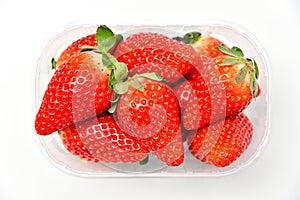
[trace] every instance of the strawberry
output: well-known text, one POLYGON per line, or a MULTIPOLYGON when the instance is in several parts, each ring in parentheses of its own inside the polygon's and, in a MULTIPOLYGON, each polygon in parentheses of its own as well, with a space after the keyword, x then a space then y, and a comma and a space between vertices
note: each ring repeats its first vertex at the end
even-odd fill
POLYGON ((198 159, 204 162, 206 162, 218 167, 223 167, 227 166, 237 159, 245 150, 248 146, 251 140, 253 133, 253 128, 251 123, 247 116, 242 113, 237 115, 233 115, 228 117, 224 120, 219 121, 214 124, 205 127, 198 130, 195 135, 191 135, 188 139, 190 144, 189 148, 192 154, 198 159))
POLYGON ((162 77, 149 79, 149 74, 142 74, 140 75, 135 75, 135 79, 129 79, 129 84, 127 92, 122 95, 117 105, 117 115, 120 126, 123 130, 135 137, 160 160, 171 166, 178 166, 183 162, 184 156, 184 151, 181 130, 179 112, 179 107, 177 99, 171 88, 163 82, 156 81, 163 78, 162 77))
POLYGON ((48 85, 38 112, 36 116, 35 127, 38 134, 46 135, 54 132, 63 126, 76 121, 80 121, 105 111, 111 106, 110 101, 112 98, 112 91, 110 91, 107 84, 111 69, 107 68, 101 61, 101 54, 93 52, 83 52, 72 57, 66 62, 63 63, 56 71, 48 85))
MULTIPOLYGON (((56 65, 59 66, 64 62, 68 60, 70 57, 75 55, 81 52, 83 47, 84 48, 88 47, 90 48, 99 46, 96 38, 96 34, 92 34, 87 36, 86 36, 79 39, 74 42, 67 47, 60 55, 56 62, 56 65)), ((116 40, 114 45, 109 51, 109 53, 113 53, 119 43, 123 38, 122 39, 122 35, 117 34, 116 36, 116 40)))
POLYGON ((197 32, 192 32, 184 34, 184 37, 177 37, 173 38, 173 39, 184 42, 185 44, 189 44, 190 45, 194 48, 198 55, 205 55, 211 58, 214 58, 220 56, 227 55, 220 50, 216 47, 224 43, 220 41, 220 40, 212 36, 208 35, 202 35, 201 33, 197 32))
POLYGON ((79 157, 84 160, 88 161, 99 162, 100 160, 95 157, 95 156, 91 154, 83 143, 79 135, 75 124, 71 124, 63 127, 59 130, 58 131, 62 143, 67 150, 74 155, 79 157))
POLYGON ((184 82, 174 88, 176 95, 179 99, 180 104, 184 108, 182 118, 184 127, 189 130, 196 129, 212 123, 227 116, 242 112, 250 103, 252 99, 257 97, 260 90, 257 82, 258 76, 258 68, 255 60, 245 59, 242 51, 238 48, 234 47, 230 50, 223 45, 219 45, 218 49, 227 55, 217 57, 213 59, 205 55, 199 56, 202 62, 199 66, 192 69, 185 77, 190 81, 184 82))
POLYGON ((60 55, 56 62, 56 65, 59 66, 64 62, 68 60, 69 60, 70 57, 79 53, 81 49, 81 46, 90 46, 97 47, 98 45, 97 41, 96 40, 96 34, 92 34, 87 36, 86 36, 77 40, 68 46, 60 55))
POLYGON ((96 117, 83 122, 78 123, 65 126, 59 130, 59 134, 66 149, 75 155, 83 159, 90 160, 96 162, 121 162, 125 163, 130 162, 135 162, 143 160, 147 155, 148 151, 143 145, 130 135, 121 130, 117 124, 112 114, 106 112, 96 117))
POLYGON ((116 39, 112 31, 105 26, 100 26, 97 30, 96 37, 98 45, 98 48, 93 47, 91 51, 77 53, 68 60, 64 62, 58 67, 49 83, 45 93, 35 121, 35 127, 38 134, 45 135, 50 134, 64 126, 74 122, 80 121, 96 115, 102 113, 110 107, 113 94, 111 88, 116 81, 126 76, 126 66, 120 63, 116 63, 116 60, 112 58, 113 66, 106 60, 112 56, 107 51, 114 46, 116 39), (120 73, 125 71, 122 76, 120 73), (108 83, 110 79, 111 84, 108 83))
POLYGON ((155 72, 159 74, 163 77, 170 82, 175 82, 179 79, 195 66, 197 65, 198 59, 197 53, 195 51, 192 47, 181 42, 176 41, 161 34, 153 33, 138 33, 130 36, 124 40, 120 43, 116 50, 115 55, 119 62, 123 62, 127 65, 132 75, 136 73, 155 72))

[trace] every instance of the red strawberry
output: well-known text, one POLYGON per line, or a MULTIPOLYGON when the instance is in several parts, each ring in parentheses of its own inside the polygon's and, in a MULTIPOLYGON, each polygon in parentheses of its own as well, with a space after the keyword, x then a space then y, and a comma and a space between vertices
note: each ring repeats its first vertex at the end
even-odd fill
POLYGON ((90 153, 83 143, 80 137, 76 128, 75 124, 71 124, 66 126, 65 126, 60 130, 58 132, 61 139, 62 143, 66 149, 74 155, 77 156, 81 157, 80 158, 88 161, 99 162, 100 160, 90 153))
MULTIPOLYGON (((93 34, 86 36, 77 40, 67 47, 60 55, 56 62, 56 65, 59 66, 64 62, 68 60, 70 57, 75 55, 79 53, 83 49, 81 48, 90 47, 97 47, 98 45, 96 38, 96 34, 93 34)), ((119 42, 123 39, 121 35, 116 35, 116 41, 114 45, 109 51, 109 53, 113 53, 119 42)))
POLYGON ((190 146, 189 148, 192 154, 198 159, 204 162, 210 163, 218 167, 223 167, 227 166, 237 159, 245 150, 248 146, 251 140, 253 132, 253 128, 251 123, 247 116, 241 113, 238 115, 233 115, 228 117, 224 120, 219 121, 214 124, 210 125, 198 130, 196 134, 190 136, 190 146))
MULTIPOLYGON (((200 56, 202 63, 197 67, 192 69, 186 76, 189 82, 184 82, 175 88, 176 94, 179 98, 180 105, 183 105, 184 110, 182 115, 184 127, 189 130, 196 129, 212 123, 227 116, 241 112, 250 104, 251 100, 259 94, 259 88, 257 83, 258 73, 258 69, 255 61, 253 60, 243 58, 243 52, 239 49, 232 52, 238 51, 237 55, 229 55, 216 57, 212 60, 208 57, 204 55, 200 56)), ((223 52, 227 54, 226 50, 229 51, 224 45, 219 46, 223 52)))
POLYGON ((82 122, 63 127, 59 132, 63 143, 66 149, 75 155, 87 160, 91 160, 96 162, 100 161, 105 162, 135 162, 143 160, 148 154, 148 150, 139 142, 134 138, 120 129, 115 120, 112 114, 104 113, 97 117, 98 118, 93 118, 87 121, 82 122))
POLYGON ((79 53, 81 49, 81 46, 91 46, 95 47, 98 45, 96 39, 96 34, 93 34, 86 36, 74 42, 70 45, 63 51, 59 57, 56 62, 56 65, 59 66, 64 62, 68 60, 72 56, 79 53))
POLYGON ((138 139, 148 149, 162 161, 166 163, 167 165, 176 166, 180 165, 183 161, 184 157, 184 151, 180 123, 179 112, 179 107, 177 99, 171 88, 164 83, 140 77, 130 83, 129 88, 127 92, 121 96, 117 106, 117 114, 119 123, 121 128, 138 139))
POLYGON ((160 34, 154 33, 138 33, 130 36, 124 40, 120 43, 116 50, 115 55, 119 62, 123 62, 127 65, 132 74, 138 73, 139 74, 147 72, 156 72, 167 80, 171 82, 175 82, 179 79, 195 66, 197 65, 198 59, 197 53, 195 51, 191 46, 185 44, 171 39, 166 36, 160 34))
POLYGON ((84 49, 85 52, 80 52, 73 55, 66 61, 61 64, 55 72, 44 95, 42 103, 36 116, 35 127, 38 134, 45 135, 50 134, 64 126, 74 122, 77 122, 97 115, 103 112, 109 108, 111 104, 111 100, 113 95, 112 88, 117 81, 122 80, 127 76, 127 69, 125 65, 117 62, 115 58, 107 52, 115 45, 117 39, 111 30, 105 26, 101 26, 97 28, 96 38, 98 46, 84 49))
POLYGON ((70 58, 68 61, 63 63, 56 71, 48 85, 47 89, 44 95, 42 103, 36 116, 35 127, 38 134, 45 135, 53 133, 63 126, 73 122, 83 120, 103 112, 109 108, 111 104, 112 94, 108 87, 108 78, 111 72, 112 71, 102 64, 101 59, 102 55, 94 52, 82 52, 70 58))
POLYGON ((208 35, 202 35, 201 33, 197 32, 192 32, 190 33, 185 34, 183 38, 179 37, 175 37, 174 39, 180 41, 181 41, 192 46, 198 54, 199 55, 205 55, 211 57, 209 58, 214 58, 220 56, 227 55, 221 51, 216 47, 220 45, 224 42, 222 42, 218 39, 212 36, 208 35))

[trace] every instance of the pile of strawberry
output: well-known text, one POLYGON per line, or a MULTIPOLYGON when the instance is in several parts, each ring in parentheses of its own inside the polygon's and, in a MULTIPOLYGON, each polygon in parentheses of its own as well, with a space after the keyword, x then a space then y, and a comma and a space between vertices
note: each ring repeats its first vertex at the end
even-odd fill
POLYGON ((89 35, 74 42, 64 50, 57 60, 52 59, 52 68, 56 70, 46 90, 35 120, 35 127, 37 134, 46 135, 58 132, 62 142, 66 149, 73 154, 85 160, 97 162, 116 162, 127 163, 138 162, 145 164, 150 153, 169 166, 178 166, 184 162, 185 151, 184 142, 188 145, 190 152, 199 160, 221 167, 227 166, 239 157, 250 143, 253 132, 253 127, 247 116, 242 113, 248 106, 254 98, 258 97, 260 90, 257 81, 259 74, 258 68, 254 59, 245 58, 241 49, 237 47, 228 48, 222 41, 210 36, 203 36, 197 32, 188 33, 181 37, 171 38, 158 33, 144 32, 133 34, 123 40, 122 35, 114 34, 107 26, 103 25, 98 27, 96 34, 89 35))

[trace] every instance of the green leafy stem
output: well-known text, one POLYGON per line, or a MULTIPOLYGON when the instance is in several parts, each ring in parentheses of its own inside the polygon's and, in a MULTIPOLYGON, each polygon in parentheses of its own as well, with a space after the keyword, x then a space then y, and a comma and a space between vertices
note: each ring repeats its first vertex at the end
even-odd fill
POLYGON ((244 54, 242 50, 238 47, 235 46, 230 49, 229 49, 223 44, 217 46, 217 49, 229 56, 219 65, 222 66, 226 66, 230 65, 239 64, 244 65, 239 71, 235 79, 237 83, 241 83, 246 77, 248 73, 250 76, 250 88, 255 99, 257 97, 258 93, 258 85, 257 81, 259 77, 259 70, 256 61, 253 59, 248 58, 244 58, 244 54))
POLYGON ((96 40, 98 45, 97 47, 89 46, 82 46, 80 51, 92 51, 97 52, 102 54, 102 63, 108 68, 112 69, 112 70, 108 79, 108 85, 109 89, 114 91, 114 95, 111 102, 111 106, 108 111, 111 113, 115 112, 117 104, 120 98, 120 96, 128 91, 130 84, 134 88, 139 90, 144 91, 144 87, 139 78, 146 78, 151 79, 157 81, 161 81, 164 79, 160 75, 154 72, 150 73, 137 74, 131 77, 128 77, 128 68, 126 64, 117 60, 113 55, 108 52, 115 44, 120 42, 124 38, 120 35, 115 35, 107 26, 103 25, 97 28, 96 35, 96 40))

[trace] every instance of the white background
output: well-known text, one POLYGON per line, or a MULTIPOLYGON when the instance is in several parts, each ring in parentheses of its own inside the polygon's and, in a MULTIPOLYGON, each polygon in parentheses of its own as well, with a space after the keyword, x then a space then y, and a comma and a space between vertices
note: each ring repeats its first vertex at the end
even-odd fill
POLYGON ((240 1, 228 0, 224 1, 210 0, 202 1, 198 0, 178 1, 148 0, 104 1, 65 1, 61 0, 43 1, 0 0, 0 133, 0 200, 35 200, 90 199, 190 199, 221 200, 225 199, 238 200, 243 199, 250 200, 255 199, 270 200, 300 200, 300 194, 300 109, 299 105, 300 95, 299 83, 300 31, 300 0, 262 0, 240 1), (36 143, 33 125, 34 118, 32 74, 39 55, 51 37, 67 26, 78 21, 98 20, 100 24, 196 24, 202 20, 226 20, 240 25, 253 33, 267 50, 271 63, 272 88, 271 93, 272 122, 269 139, 266 147, 257 161, 251 165, 232 175, 216 178, 126 179, 87 179, 70 176, 55 168, 41 153, 36 143))

